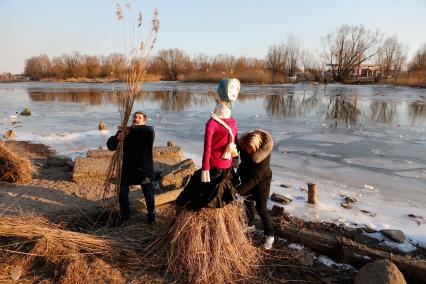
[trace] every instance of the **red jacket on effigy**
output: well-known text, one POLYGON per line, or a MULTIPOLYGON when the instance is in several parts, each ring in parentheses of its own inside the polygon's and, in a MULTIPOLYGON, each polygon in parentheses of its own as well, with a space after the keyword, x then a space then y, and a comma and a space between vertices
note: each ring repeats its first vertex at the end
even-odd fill
MULTIPOLYGON (((229 169, 232 165, 232 158, 229 160, 223 159, 222 156, 225 151, 227 146, 231 141, 232 138, 228 130, 213 118, 210 118, 206 123, 204 143, 204 150, 202 164, 202 170, 210 170, 211 166, 222 169, 229 169)), ((223 118, 222 120, 230 127, 234 136, 236 140, 237 134, 238 128, 234 119, 231 117, 227 119, 223 118)))

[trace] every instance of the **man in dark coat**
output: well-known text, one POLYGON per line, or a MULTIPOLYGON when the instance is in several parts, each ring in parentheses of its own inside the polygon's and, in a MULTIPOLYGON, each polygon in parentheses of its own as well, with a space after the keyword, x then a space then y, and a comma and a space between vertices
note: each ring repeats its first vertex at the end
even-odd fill
POLYGON ((267 209, 267 201, 269 198, 270 188, 272 177, 272 172, 270 166, 270 162, 271 152, 273 148, 273 138, 269 133, 261 129, 246 133, 241 136, 238 141, 238 147, 240 151, 240 156, 241 162, 238 168, 238 174, 241 180, 241 184, 237 188, 238 193, 245 198, 244 202, 249 223, 249 230, 252 231, 256 228, 253 225, 256 209, 262 221, 264 229, 265 240, 264 249, 271 249, 274 242, 273 222, 267 209))
POLYGON ((154 174, 153 159, 153 144, 155 135, 154 128, 146 125, 147 116, 138 110, 133 116, 132 126, 128 128, 126 135, 120 129, 115 135, 110 137, 107 142, 107 146, 109 150, 113 151, 117 149, 119 141, 123 141, 123 155, 122 170, 119 195, 120 213, 120 224, 130 219, 129 190, 130 185, 140 184, 144 195, 148 213, 146 222, 151 223, 155 222, 155 212, 154 189, 152 182, 154 174))

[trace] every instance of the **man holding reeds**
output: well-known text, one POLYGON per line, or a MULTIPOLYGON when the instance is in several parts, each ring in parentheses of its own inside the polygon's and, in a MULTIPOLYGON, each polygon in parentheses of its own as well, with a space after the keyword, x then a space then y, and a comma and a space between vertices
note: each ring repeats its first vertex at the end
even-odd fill
POLYGON ((109 150, 113 151, 117 149, 119 141, 123 141, 123 155, 122 170, 119 195, 120 213, 119 225, 130 219, 129 190, 130 185, 140 184, 143 191, 148 212, 147 217, 147 223, 155 223, 155 212, 154 189, 152 182, 154 173, 153 160, 153 144, 155 135, 154 128, 146 125, 147 116, 142 112, 138 111, 133 114, 132 126, 124 134, 120 129, 115 135, 110 137, 107 142, 107 146, 109 150))

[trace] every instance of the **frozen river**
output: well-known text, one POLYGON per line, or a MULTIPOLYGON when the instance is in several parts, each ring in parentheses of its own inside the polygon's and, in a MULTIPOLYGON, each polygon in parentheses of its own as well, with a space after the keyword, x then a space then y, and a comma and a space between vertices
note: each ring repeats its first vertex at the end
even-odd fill
MULTIPOLYGON (((401 249, 409 249, 412 245, 420 244, 426 248, 426 219, 412 219, 407 214, 414 214, 426 217, 426 89, 380 86, 315 85, 287 84, 269 86, 243 85, 238 101, 234 105, 232 113, 239 126, 240 132, 258 128, 266 129, 273 135, 276 145, 272 154, 273 190, 292 198, 293 202, 285 207, 286 211, 309 220, 325 220, 353 226, 367 226, 377 229, 402 229, 412 241, 401 245, 401 249), (318 184, 320 205, 315 206, 306 205, 306 192, 302 191, 309 180, 318 184), (339 206, 345 195, 355 196, 359 200, 350 210, 339 206), (284 189, 281 184, 291 185, 284 189)), ((99 84, 17 83, 13 84, 0 84, 0 129, 2 133, 13 128, 17 133, 17 139, 47 144, 61 153, 75 157, 84 154, 86 150, 104 146, 107 138, 115 132, 115 127, 121 120, 112 95, 112 89, 120 90, 121 85, 99 84), (24 107, 29 107, 33 114, 29 117, 17 117, 18 123, 13 123, 15 113, 22 111, 24 107), (109 127, 111 132, 99 132, 96 127, 102 119, 109 127)), ((143 110, 150 118, 149 123, 156 128, 156 145, 162 145, 169 140, 175 140, 199 166, 201 161, 204 126, 214 105, 216 84, 203 84, 161 82, 144 84, 145 93, 136 102, 134 110, 143 110)))

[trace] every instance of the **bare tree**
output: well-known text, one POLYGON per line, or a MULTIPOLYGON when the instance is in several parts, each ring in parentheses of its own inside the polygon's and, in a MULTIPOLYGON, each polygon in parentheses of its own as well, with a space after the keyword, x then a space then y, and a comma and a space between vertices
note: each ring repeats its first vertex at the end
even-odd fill
POLYGON ((320 76, 321 70, 320 64, 318 58, 307 49, 301 52, 300 57, 300 62, 303 74, 305 78, 305 80, 313 80, 318 81, 320 76))
POLYGON ((381 49, 378 53, 376 63, 380 69, 380 74, 385 77, 392 75, 397 76, 401 72, 402 66, 406 59, 407 47, 400 42, 398 40, 396 36, 390 37, 385 40, 381 49))
POLYGON ((382 35, 378 30, 374 31, 368 30, 361 26, 355 26, 343 25, 322 39, 323 56, 327 63, 331 68, 331 70, 334 80, 339 81, 343 81, 352 75, 357 66, 372 59, 380 50, 382 46, 382 35))
POLYGON ((70 78, 85 77, 87 74, 87 70, 85 67, 84 63, 83 58, 79 53, 80 52, 75 51, 70 55, 63 55, 63 64, 64 62, 66 68, 65 73, 66 78, 70 78))
POLYGON ((66 64, 65 64, 63 56, 59 56, 52 59, 52 72, 54 76, 58 79, 64 79, 66 76, 66 64))
POLYGON ((286 67, 287 65, 288 75, 290 76, 294 75, 299 69, 298 66, 300 58, 301 53, 300 42, 292 33, 288 37, 286 44, 287 52, 287 62, 286 67))
POLYGON ((211 67, 210 61, 211 61, 209 56, 205 54, 201 53, 194 56, 192 61, 193 65, 193 67, 196 71, 200 71, 204 72, 209 71, 209 70, 211 67))
POLYGON ((231 73, 234 71, 235 61, 236 63, 236 58, 231 55, 219 54, 215 56, 214 56, 212 60, 211 65, 212 70, 219 72, 231 73))
POLYGON ((273 83, 276 79, 277 75, 283 76, 284 70, 286 70, 287 58, 288 52, 287 47, 283 44, 279 44, 281 45, 274 45, 269 48, 265 61, 266 68, 270 71, 272 80, 273 83))
POLYGON ((177 80, 179 76, 186 74, 190 71, 191 63, 190 59, 185 52, 179 49, 164 49, 159 51, 157 57, 159 61, 160 65, 159 64, 161 74, 165 79, 170 80, 177 80))
POLYGON ((237 72, 243 72, 249 68, 249 64, 248 59, 244 56, 240 56, 240 57, 236 59, 236 61, 234 65, 234 70, 237 72))
POLYGON ((409 70, 412 71, 426 71, 426 43, 419 48, 414 56, 410 62, 409 66, 409 70))
POLYGON ((249 57, 251 58, 247 58, 247 68, 249 68, 255 70, 266 70, 266 64, 264 59, 255 58, 249 57))
POLYGON ((90 78, 94 78, 99 76, 101 72, 101 66, 99 58, 96 56, 92 56, 86 55, 85 57, 84 55, 84 60, 85 66, 87 70, 87 77, 90 78))
POLYGON ((31 57, 30 58, 25 60, 25 66, 24 73, 32 80, 38 80, 44 77, 50 76, 51 70, 51 63, 49 57, 46 55, 42 54, 42 55, 31 57))
POLYGON ((126 70, 127 66, 126 65, 126 58, 123 54, 115 53, 109 55, 106 60, 106 63, 109 67, 111 69, 110 74, 113 78, 120 79, 124 79, 124 77, 126 70))

